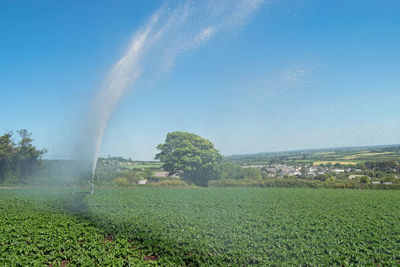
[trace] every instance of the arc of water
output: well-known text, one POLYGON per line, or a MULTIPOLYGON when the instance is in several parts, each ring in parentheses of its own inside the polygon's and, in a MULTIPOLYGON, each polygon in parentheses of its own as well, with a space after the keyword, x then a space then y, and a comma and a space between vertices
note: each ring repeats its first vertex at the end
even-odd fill
POLYGON ((116 107, 120 99, 126 92, 129 88, 133 86, 137 79, 140 75, 141 69, 138 62, 146 40, 157 18, 153 18, 152 22, 146 28, 146 30, 136 35, 132 42, 130 47, 126 53, 112 69, 104 85, 100 91, 95 101, 93 112, 96 119, 94 133, 95 131, 95 137, 92 172, 92 183, 94 183, 94 179, 95 171, 103 137, 106 129, 107 123, 112 113, 116 107))
POLYGON ((174 59, 180 54, 195 49, 212 38, 215 34, 243 24, 247 17, 260 7, 265 0, 220 0, 217 5, 214 1, 197 2, 187 1, 171 9, 165 5, 153 15, 146 27, 135 35, 129 47, 123 56, 112 68, 103 86, 95 99, 92 109, 86 143, 91 144, 89 154, 92 159, 92 175, 91 180, 93 185, 97 161, 103 138, 109 118, 123 95, 133 86, 142 73, 141 61, 145 54, 157 53, 157 60, 164 61, 156 63, 166 72, 173 64, 174 59), (151 53, 147 53, 151 49, 151 53))

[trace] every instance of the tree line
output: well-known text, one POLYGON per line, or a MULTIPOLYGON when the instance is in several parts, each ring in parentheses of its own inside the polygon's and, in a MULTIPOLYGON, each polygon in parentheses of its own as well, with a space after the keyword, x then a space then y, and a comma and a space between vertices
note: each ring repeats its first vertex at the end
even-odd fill
MULTIPOLYGON (((169 172, 169 175, 177 175, 190 184, 194 184, 200 186, 246 186, 269 187, 316 187, 339 188, 368 188, 372 186, 369 179, 373 179, 378 178, 384 182, 392 182, 398 184, 389 188, 396 189, 400 186, 399 178, 394 178, 398 168, 398 164, 394 160, 378 162, 367 162, 356 165, 361 169, 357 176, 356 180, 350 181, 347 174, 337 174, 335 177, 331 174, 320 174, 316 176, 291 177, 280 177, 270 178, 265 172, 261 172, 258 168, 245 168, 235 163, 227 161, 218 151, 209 140, 191 133, 175 131, 167 134, 165 142, 156 147, 160 151, 156 156, 163 164, 163 169, 169 172)), ((374 188, 379 186, 373 185, 374 188)))
POLYGON ((258 180, 262 178, 260 170, 253 168, 242 168, 240 165, 226 161, 224 158, 209 140, 192 133, 176 131, 168 133, 165 142, 156 147, 160 151, 155 158, 160 160, 163 164, 163 169, 169 172, 169 175, 178 175, 187 182, 200 186, 208 186, 209 181, 214 180, 223 180, 227 179, 242 180, 258 180))
POLYGON ((5 183, 27 183, 32 177, 40 166, 42 156, 48 151, 45 149, 38 149, 31 143, 33 142, 32 135, 27 129, 23 129, 16 132, 19 134, 19 139, 16 143, 13 138, 13 132, 8 132, 0 136, 0 184, 5 183))

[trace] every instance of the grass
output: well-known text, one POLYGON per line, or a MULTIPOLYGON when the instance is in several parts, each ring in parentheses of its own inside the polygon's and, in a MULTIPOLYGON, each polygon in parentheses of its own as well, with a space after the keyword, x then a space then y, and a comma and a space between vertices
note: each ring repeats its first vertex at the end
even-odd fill
POLYGON ((74 265, 159 265, 163 266, 202 265, 297 265, 320 266, 343 265, 398 265, 400 261, 400 205, 400 191, 301 189, 269 189, 247 188, 207 189, 135 188, 126 189, 102 188, 93 195, 72 195, 71 190, 25 189, 0 190, 0 265, 61 265, 67 263, 74 265))

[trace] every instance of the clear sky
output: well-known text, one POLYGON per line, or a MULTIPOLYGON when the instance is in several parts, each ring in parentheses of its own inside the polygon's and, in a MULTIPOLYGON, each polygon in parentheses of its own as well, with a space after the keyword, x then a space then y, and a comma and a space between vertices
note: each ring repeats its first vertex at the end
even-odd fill
MULTIPOLYGON (((100 154, 129 157, 135 160, 152 160, 156 152, 155 146, 164 141, 166 134, 175 130, 188 131, 210 139, 223 155, 328 147, 394 144, 400 144, 400 1, 353 0, 321 1, 305 0, 267 1, 240 26, 233 28, 176 58, 172 67, 153 79, 143 79, 123 97, 109 121, 100 154)), ((107 1, 40 1, 26 0, 22 1, 2 0, 0 6, 0 132, 25 128, 32 131, 36 146, 48 148, 47 158, 65 158, 69 156, 84 115, 111 68, 121 57, 128 46, 135 32, 142 28, 166 1, 107 1)))

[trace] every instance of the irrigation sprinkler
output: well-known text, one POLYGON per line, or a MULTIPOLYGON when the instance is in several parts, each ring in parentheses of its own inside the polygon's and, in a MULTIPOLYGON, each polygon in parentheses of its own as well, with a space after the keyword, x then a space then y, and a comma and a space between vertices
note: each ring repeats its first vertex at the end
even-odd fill
POLYGON ((72 192, 73 195, 88 194, 94 194, 94 185, 93 181, 87 181, 88 183, 91 187, 91 188, 90 192, 72 192))

